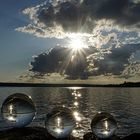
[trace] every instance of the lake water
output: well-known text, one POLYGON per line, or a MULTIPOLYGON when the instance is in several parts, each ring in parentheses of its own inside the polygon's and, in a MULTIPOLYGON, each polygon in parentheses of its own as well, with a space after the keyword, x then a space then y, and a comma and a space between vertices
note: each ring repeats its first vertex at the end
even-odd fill
MULTIPOLYGON (((90 131, 90 124, 92 119, 97 112, 102 111, 108 112, 112 114, 114 116, 118 123, 118 129, 116 133, 117 135, 122 137, 128 135, 132 133, 140 133, 140 88, 97 88, 93 87, 83 88, 76 88, 48 87, 0 87, 0 106, 2 106, 3 101, 10 95, 16 93, 23 93, 31 96, 36 106, 37 112, 36 116, 32 123, 31 122, 30 126, 38 126, 45 127, 45 117, 48 110, 56 106, 65 106, 69 108, 74 112, 78 112, 78 116, 77 125, 73 134, 75 136, 82 138, 84 134, 85 134, 90 131)), ((0 113, 0 130, 4 129, 8 127, 4 122, 0 113)))

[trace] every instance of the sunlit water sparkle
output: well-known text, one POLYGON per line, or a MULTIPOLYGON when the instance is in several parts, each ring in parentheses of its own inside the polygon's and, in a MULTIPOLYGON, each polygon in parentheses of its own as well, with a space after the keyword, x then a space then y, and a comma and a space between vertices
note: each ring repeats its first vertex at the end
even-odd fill
MULTIPOLYGON (((76 123, 76 128, 73 130, 72 135, 82 138, 84 134, 91 131, 90 126, 91 120, 97 112, 102 111, 108 112, 112 114, 114 116, 118 123, 118 128, 116 133, 117 135, 122 137, 128 135, 132 133, 140 133, 140 97, 140 88, 91 88, 93 87, 87 88, 77 88, 79 89, 74 88, 44 87, 13 87, 15 88, 9 87, 1 87, 0 90, 0 105, 2 106, 3 101, 10 95, 14 93, 24 93, 32 97, 33 100, 36 106, 36 108, 37 112, 36 117, 33 121, 29 126, 38 126, 45 127, 45 117, 48 110, 53 108, 57 106, 64 106, 69 108, 74 111, 73 112, 75 116, 77 122, 76 123)), ((7 127, 2 118, 0 113, 0 129, 7 129, 7 127)))

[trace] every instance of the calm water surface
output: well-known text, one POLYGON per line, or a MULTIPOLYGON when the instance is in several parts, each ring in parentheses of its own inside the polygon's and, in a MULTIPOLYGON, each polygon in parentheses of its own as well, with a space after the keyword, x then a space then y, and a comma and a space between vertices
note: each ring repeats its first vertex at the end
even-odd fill
MULTIPOLYGON (((54 107, 59 106, 65 106, 71 109, 72 109, 73 113, 75 113, 77 118, 77 125, 74 132, 73 133, 74 136, 81 137, 85 134, 90 131, 90 124, 91 120, 98 111, 103 111, 111 113, 116 119, 118 123, 118 129, 116 133, 120 136, 122 137, 127 135, 133 133, 137 132, 140 133, 140 88, 84 88, 65 88, 59 87, 61 88, 55 87, 18 87, 14 88, 10 87, 6 88, 7 87, 1 87, 0 90, 0 106, 1 106, 4 100, 10 95, 14 93, 24 93, 31 96, 36 106, 37 110, 36 118, 33 121, 30 125, 31 126, 39 126, 44 127, 45 125, 45 117, 48 110, 54 107)), ((0 130, 4 129, 8 127, 4 122, 0 113, 0 130)))

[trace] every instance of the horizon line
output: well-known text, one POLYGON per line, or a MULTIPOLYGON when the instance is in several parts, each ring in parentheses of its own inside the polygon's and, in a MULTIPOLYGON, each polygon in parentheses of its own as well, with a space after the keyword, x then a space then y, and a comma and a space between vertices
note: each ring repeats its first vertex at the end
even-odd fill
POLYGON ((0 87, 140 87, 140 82, 126 82, 118 84, 82 84, 78 83, 80 84, 76 83, 78 84, 66 83, 67 84, 61 83, 56 83, 58 84, 54 83, 20 83, 12 82, 14 83, 6 82, 0 82, 0 87))

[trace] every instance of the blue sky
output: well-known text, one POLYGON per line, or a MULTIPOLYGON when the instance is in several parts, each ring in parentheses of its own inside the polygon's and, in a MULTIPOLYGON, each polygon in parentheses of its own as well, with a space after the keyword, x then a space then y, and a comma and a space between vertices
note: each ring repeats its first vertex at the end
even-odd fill
POLYGON ((15 27, 16 28, 23 25, 28 23, 29 21, 27 17, 22 14, 22 10, 26 8, 27 7, 35 5, 43 1, 41 0, 38 1, 34 0, 26 0, 22 1, 16 0, 1 0, 0 9, 0 51, 0 77, 1 81, 11 81, 13 80, 25 72, 28 68, 29 63, 32 59, 32 55, 36 55, 49 48, 50 48, 60 42, 58 39, 40 38, 34 37, 34 36, 15 31, 15 27))

